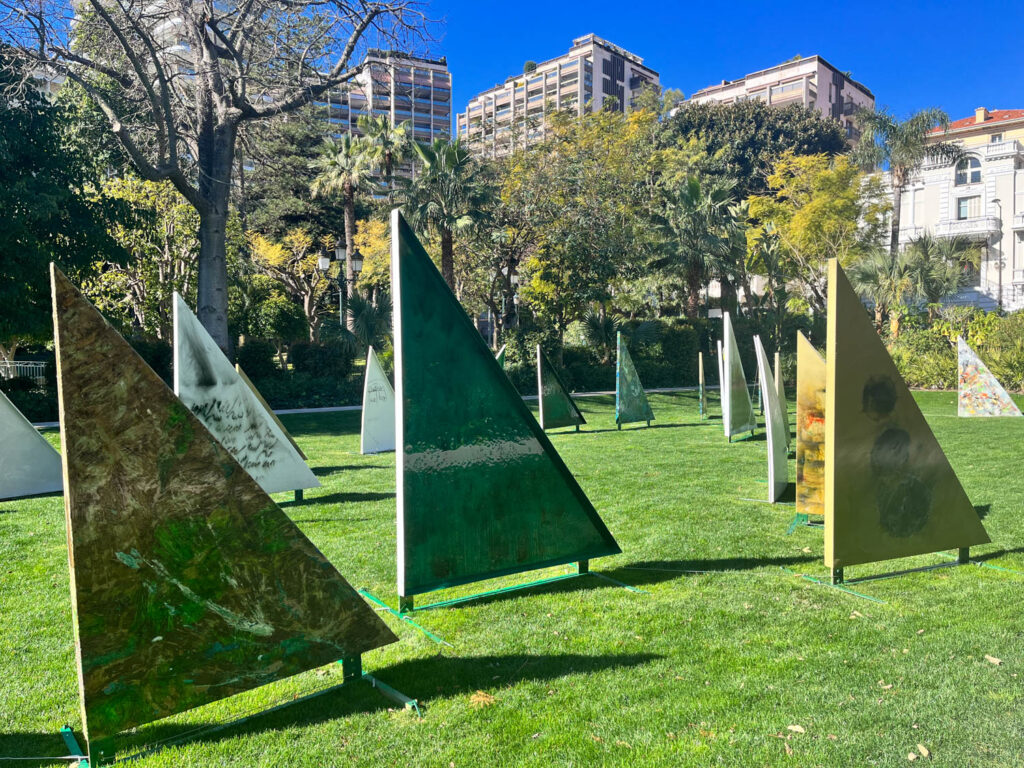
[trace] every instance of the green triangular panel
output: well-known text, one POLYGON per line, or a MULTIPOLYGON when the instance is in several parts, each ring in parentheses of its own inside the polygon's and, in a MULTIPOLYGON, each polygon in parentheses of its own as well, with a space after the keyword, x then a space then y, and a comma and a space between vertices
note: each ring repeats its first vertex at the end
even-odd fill
POLYGON ((586 423, 582 413, 576 405, 558 374, 539 345, 537 345, 537 367, 540 423, 544 430, 568 426, 578 426, 586 423))
POLYGON ((622 334, 618 332, 617 337, 616 398, 616 423, 621 424, 642 421, 650 422, 654 416, 641 382, 630 357, 627 346, 623 343, 622 334))
POLYGON ((990 541, 978 515, 922 413, 877 334, 863 305, 834 258, 829 266, 826 372, 825 465, 825 564, 833 568, 984 544, 990 541))
POLYGON ((722 370, 725 380, 721 390, 724 434, 728 437, 754 430, 757 424, 757 420, 754 411, 729 313, 723 313, 723 359, 722 370))
POLYGON ((398 211, 392 214, 392 283, 394 308, 396 391, 399 417, 397 421, 398 592, 405 596, 517 572, 619 553, 619 547, 433 264, 398 211))
POLYGON ((996 378, 976 353, 962 338, 958 337, 958 416, 963 417, 1009 416, 1014 417, 1022 417, 1022 412, 996 378))
POLYGON ((504 344, 495 356, 496 360, 501 368, 504 370, 506 361, 506 347, 504 344))
POLYGON ((83 720, 94 758, 103 741, 122 731, 395 641, 395 636, 335 569, 217 440, 55 267, 52 277, 71 586, 83 720))

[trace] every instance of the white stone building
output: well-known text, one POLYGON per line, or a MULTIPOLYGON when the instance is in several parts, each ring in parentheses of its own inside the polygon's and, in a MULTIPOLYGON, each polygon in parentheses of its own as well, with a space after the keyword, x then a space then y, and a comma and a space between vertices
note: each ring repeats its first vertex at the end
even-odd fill
POLYGON ((552 111, 569 110, 578 115, 613 105, 620 111, 633 105, 636 97, 644 87, 660 88, 659 74, 643 64, 643 59, 593 34, 575 38, 568 53, 537 64, 533 71, 508 77, 505 82, 473 97, 464 112, 457 114, 455 134, 475 150, 489 156, 502 156, 516 147, 528 146, 542 141, 546 135, 546 116, 552 111))
POLYGON ((989 310, 1001 307, 1009 311, 1024 308, 1024 141, 1024 109, 992 110, 978 108, 972 116, 952 122, 946 135, 939 128, 932 132, 936 141, 956 142, 965 150, 966 156, 956 164, 935 160, 926 162, 920 173, 910 180, 902 194, 900 242, 903 246, 926 231, 937 237, 965 236, 983 247, 980 270, 971 276, 971 285, 951 299, 951 303, 972 304, 989 310))
POLYGON ((694 93, 688 101, 694 103, 735 103, 750 100, 759 100, 774 106, 798 104, 816 109, 824 116, 836 119, 843 127, 849 140, 856 143, 860 134, 854 123, 853 116, 859 108, 873 109, 875 102, 873 93, 846 73, 837 69, 819 55, 791 60, 770 68, 758 71, 732 81, 724 80, 719 84, 707 87, 694 93))

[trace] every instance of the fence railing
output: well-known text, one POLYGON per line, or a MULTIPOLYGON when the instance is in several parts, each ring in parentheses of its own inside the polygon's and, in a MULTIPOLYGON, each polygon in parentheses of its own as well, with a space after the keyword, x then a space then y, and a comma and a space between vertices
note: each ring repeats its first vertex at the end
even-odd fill
POLYGON ((45 386, 45 373, 46 363, 37 361, 0 361, 0 377, 6 379, 19 378, 17 377, 33 379, 39 386, 45 386))

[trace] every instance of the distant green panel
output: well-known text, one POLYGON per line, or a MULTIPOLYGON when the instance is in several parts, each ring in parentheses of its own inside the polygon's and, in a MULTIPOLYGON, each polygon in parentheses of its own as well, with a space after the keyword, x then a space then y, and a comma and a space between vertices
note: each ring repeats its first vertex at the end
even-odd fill
POLYGON ((616 423, 620 424, 643 421, 650 422, 654 416, 641 382, 630 357, 627 346, 623 342, 622 335, 618 332, 617 337, 616 398, 616 423))
POLYGON ((397 419, 398 592, 403 597, 502 575, 619 553, 618 545, 520 397, 404 220, 396 210, 392 219, 392 277, 394 313, 397 419))
POLYGON ((506 347, 504 344, 496 354, 495 357, 500 367, 504 370, 506 362, 506 347))
POLYGON ((586 422, 581 412, 572 399, 566 387, 539 345, 537 345, 537 366, 540 424, 544 430, 568 426, 578 426, 586 422))

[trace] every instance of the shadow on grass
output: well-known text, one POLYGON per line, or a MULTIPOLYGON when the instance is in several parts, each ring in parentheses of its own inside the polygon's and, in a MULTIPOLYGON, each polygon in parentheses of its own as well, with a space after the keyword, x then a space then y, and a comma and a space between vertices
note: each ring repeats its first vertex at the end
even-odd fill
MULTIPOLYGON (((664 657, 656 654, 642 653, 615 655, 551 654, 524 654, 453 657, 436 656, 407 660, 371 672, 381 681, 418 700, 422 708, 433 700, 463 695, 478 690, 493 690, 522 681, 544 681, 572 674, 590 674, 610 670, 641 666, 664 657)), ((147 750, 158 744, 169 746, 176 743, 212 743, 249 734, 307 726, 344 718, 353 714, 378 712, 396 706, 376 692, 369 683, 356 682, 266 714, 255 714, 238 723, 223 727, 221 722, 179 724, 155 724, 117 742, 117 749, 133 752, 147 750), (214 733, 194 733, 206 728, 219 728, 214 733)), ((13 757, 51 755, 55 758, 67 754, 59 731, 0 733, 0 755, 13 757)), ((43 758, 38 761, 18 760, 19 765, 54 764, 54 758, 43 758)), ((340 681, 339 666, 333 678, 340 681)))
POLYGON ((354 503, 385 500, 395 498, 396 494, 392 492, 338 492, 330 494, 318 496, 305 497, 301 500, 285 501, 279 504, 283 508, 289 508, 320 504, 354 503))
POLYGON ((752 571, 763 568, 771 568, 776 569, 781 566, 792 566, 821 560, 813 555, 796 555, 792 556, 756 558, 737 557, 733 558, 664 560, 641 561, 619 566, 608 571, 632 585, 658 583, 675 579, 688 573, 752 571))
POLYGON ((974 505, 974 509, 978 515, 979 519, 984 520, 988 516, 991 511, 991 504, 986 504, 984 505, 974 505))
POLYGON ((582 429, 580 433, 595 434, 614 432, 619 432, 638 431, 652 429, 662 429, 686 427, 697 427, 708 426, 708 421, 703 422, 687 423, 652 423, 649 427, 642 422, 631 422, 623 425, 622 431, 616 428, 582 429))
POLYGON ((320 477, 352 470, 377 469, 387 469, 391 465, 339 465, 335 466, 329 466, 315 467, 311 468, 314 475, 320 477))

